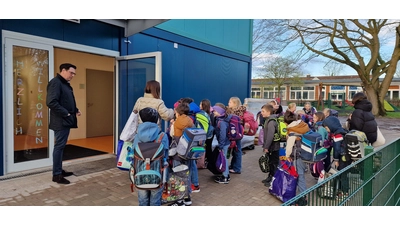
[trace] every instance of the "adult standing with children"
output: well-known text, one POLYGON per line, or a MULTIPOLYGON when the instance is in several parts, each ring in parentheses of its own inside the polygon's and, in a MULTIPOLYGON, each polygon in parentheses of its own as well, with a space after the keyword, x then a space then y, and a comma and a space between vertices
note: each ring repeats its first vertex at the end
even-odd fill
MULTIPOLYGON (((160 96, 161 92, 160 83, 155 80, 151 80, 146 83, 146 85, 144 89, 144 96, 137 99, 132 111, 137 110, 138 112, 142 109, 148 107, 156 109, 161 119, 165 120, 166 121, 170 121, 174 116, 174 111, 172 108, 168 108, 166 107, 164 102, 161 98, 160 96)), ((159 119, 157 123, 160 127, 161 125, 161 120, 159 119)), ((142 123, 142 121, 139 117, 139 123, 142 123)))
POLYGON ((60 73, 58 74, 48 83, 47 88, 46 104, 50 109, 50 118, 49 129, 54 130, 55 143, 53 153, 53 173, 52 181, 62 184, 68 184, 71 182, 63 177, 74 175, 72 172, 67 172, 62 169, 62 161, 64 149, 68 140, 71 128, 77 128, 77 116, 81 115, 81 111, 77 108, 72 86, 71 88, 70 82, 76 74, 76 66, 69 63, 60 64, 60 73))
POLYGON ((373 114, 372 113, 372 103, 368 100, 366 95, 361 92, 357 92, 353 97, 352 102, 354 105, 354 109, 355 109, 348 119, 349 125, 349 130, 356 130, 364 132, 368 140, 372 145, 377 139, 377 123, 373 114))

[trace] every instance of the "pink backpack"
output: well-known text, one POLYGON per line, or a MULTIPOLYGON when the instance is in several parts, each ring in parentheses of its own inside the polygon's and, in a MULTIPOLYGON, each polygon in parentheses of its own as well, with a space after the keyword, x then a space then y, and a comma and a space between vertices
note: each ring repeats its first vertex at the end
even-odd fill
POLYGON ((244 134, 249 136, 253 136, 257 133, 258 127, 258 122, 257 122, 253 113, 249 111, 245 111, 243 116, 241 119, 243 120, 244 124, 244 134))

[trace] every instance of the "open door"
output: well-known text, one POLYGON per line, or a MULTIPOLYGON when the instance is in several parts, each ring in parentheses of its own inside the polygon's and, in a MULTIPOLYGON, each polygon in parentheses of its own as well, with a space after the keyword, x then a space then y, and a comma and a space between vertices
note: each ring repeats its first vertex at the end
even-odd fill
POLYGON ((150 80, 155 80, 159 82, 162 89, 161 52, 150 52, 141 54, 129 55, 116 58, 116 106, 116 121, 113 123, 116 124, 114 151, 116 151, 120 134, 130 114, 137 99, 143 96, 146 82, 150 80))
POLYGON ((5 73, 4 96, 13 96, 4 98, 5 103, 4 114, 7 118, 4 126, 6 157, 6 173, 17 172, 52 165, 52 151, 54 143, 54 133, 48 129, 49 117, 49 111, 46 105, 46 88, 48 81, 54 77, 53 72, 54 51, 52 46, 38 43, 19 40, 11 38, 5 38, 4 53, 5 51, 5 73))

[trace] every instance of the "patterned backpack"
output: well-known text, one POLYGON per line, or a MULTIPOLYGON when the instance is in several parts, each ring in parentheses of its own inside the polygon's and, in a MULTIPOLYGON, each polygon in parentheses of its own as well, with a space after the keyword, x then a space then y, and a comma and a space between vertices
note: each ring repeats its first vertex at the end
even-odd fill
POLYGON ((134 187, 141 190, 149 190, 156 189, 161 187, 163 183, 164 169, 164 159, 165 155, 164 146, 162 143, 164 132, 160 132, 156 140, 152 142, 147 142, 139 143, 134 146, 134 155, 130 170, 129 171, 129 176, 132 183, 131 186, 132 192, 134 187))

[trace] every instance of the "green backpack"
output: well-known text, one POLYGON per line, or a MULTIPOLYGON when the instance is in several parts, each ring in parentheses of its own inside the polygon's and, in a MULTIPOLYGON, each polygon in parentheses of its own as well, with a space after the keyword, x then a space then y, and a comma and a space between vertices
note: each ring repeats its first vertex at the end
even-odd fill
POLYGON ((273 141, 276 141, 285 142, 287 138, 287 126, 285 122, 284 124, 284 118, 285 117, 281 116, 277 118, 271 118, 266 121, 267 124, 270 120, 274 120, 276 121, 278 126, 277 127, 277 132, 274 133, 274 137, 273 141))

